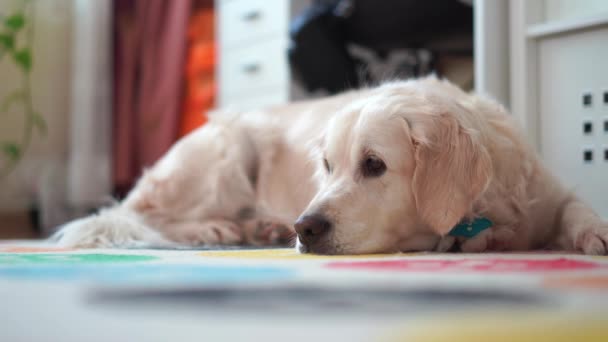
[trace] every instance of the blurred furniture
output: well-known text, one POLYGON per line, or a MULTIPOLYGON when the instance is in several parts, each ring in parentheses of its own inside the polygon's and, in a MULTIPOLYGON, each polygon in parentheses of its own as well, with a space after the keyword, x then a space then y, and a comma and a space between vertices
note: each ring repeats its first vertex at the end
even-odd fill
POLYGON ((457 56, 472 57, 472 43, 473 11, 470 5, 457 0, 438 0, 427 2, 411 0, 318 0, 293 20, 290 29, 289 60, 294 77, 310 91, 324 89, 333 94, 348 89, 382 82, 387 79, 419 77, 434 72, 442 76, 444 67, 437 62, 446 57, 457 56))
POLYGON ((470 1, 444 0, 429 3, 409 0, 393 0, 380 2, 368 0, 218 0, 216 8, 218 12, 217 32, 218 36, 218 107, 237 109, 248 109, 330 94, 342 90, 346 86, 357 87, 363 84, 378 82, 388 77, 408 77, 425 74, 432 70, 438 70, 465 88, 472 88, 472 14, 470 1), (406 64, 414 66, 409 70, 406 64))

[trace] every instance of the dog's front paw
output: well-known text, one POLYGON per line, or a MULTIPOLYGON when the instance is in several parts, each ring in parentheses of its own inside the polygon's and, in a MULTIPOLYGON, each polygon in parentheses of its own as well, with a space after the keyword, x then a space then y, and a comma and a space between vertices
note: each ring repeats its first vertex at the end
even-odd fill
POLYGON ((58 244, 59 246, 73 248, 96 248, 119 247, 139 247, 149 245, 155 245, 162 246, 169 243, 158 232, 151 229, 144 224, 134 214, 115 208, 104 210, 99 215, 93 215, 70 222, 61 227, 50 239, 58 244))
POLYGON ((487 251, 501 251, 508 250, 511 242, 515 235, 515 231, 511 227, 503 226, 488 228, 472 238, 459 238, 461 242, 460 248, 462 252, 469 253, 479 253, 487 251))
POLYGON ((575 248, 584 253, 590 255, 604 255, 608 254, 608 223, 604 222, 596 222, 587 227, 580 229, 575 238, 575 248))
POLYGON ((436 246, 435 249, 436 252, 443 253, 450 251, 454 246, 456 242, 456 237, 448 235, 441 237, 436 246))
POLYGON ((213 245, 237 245, 243 243, 243 231, 236 223, 225 220, 211 220, 203 222, 191 221, 171 224, 167 230, 166 234, 168 238, 178 243, 190 246, 213 245))
POLYGON ((295 235, 295 231, 290 226, 273 220, 259 219, 251 219, 244 222, 243 225, 245 232, 247 241, 252 244, 262 246, 266 246, 281 245, 286 246, 293 243, 295 235))
POLYGON ((55 234, 50 237, 50 240, 62 247, 73 248, 85 248, 110 247, 110 244, 108 240, 100 237, 100 230, 103 230, 104 223, 99 220, 97 216, 88 216, 90 217, 81 218, 67 223, 60 227, 55 234))

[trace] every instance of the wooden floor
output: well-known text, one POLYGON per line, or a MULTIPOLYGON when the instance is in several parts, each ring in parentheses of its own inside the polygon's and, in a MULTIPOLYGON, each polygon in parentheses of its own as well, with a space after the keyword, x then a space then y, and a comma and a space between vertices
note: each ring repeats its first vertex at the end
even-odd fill
POLYGON ((28 212, 25 211, 21 212, 0 212, 0 239, 32 239, 41 237, 35 231, 29 216, 28 212))

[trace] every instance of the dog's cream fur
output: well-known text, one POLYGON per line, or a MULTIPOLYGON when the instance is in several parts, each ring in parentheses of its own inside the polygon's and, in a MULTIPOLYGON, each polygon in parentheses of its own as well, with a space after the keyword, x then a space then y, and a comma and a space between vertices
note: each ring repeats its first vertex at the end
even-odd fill
POLYGON ((161 245, 238 244, 266 245, 287 242, 294 234, 290 224, 300 215, 324 215, 332 224, 332 230, 317 244, 305 247, 299 238, 296 247, 302 251, 330 254, 348 254, 421 250, 449 250, 456 242, 464 252, 550 248, 582 251, 589 254, 607 254, 608 226, 594 212, 555 180, 521 136, 512 118, 500 104, 478 96, 467 94, 451 84, 432 78, 388 83, 376 88, 350 92, 326 99, 292 104, 267 110, 243 113, 216 113, 208 124, 181 140, 152 168, 146 171, 136 186, 123 202, 96 215, 69 223, 54 236, 61 245, 88 247, 125 247, 147 244, 161 245), (483 215, 493 221, 493 227, 470 239, 456 239, 446 234, 461 220, 483 215), (379 158, 386 166, 386 172, 378 177, 363 177, 360 163, 368 156, 379 158), (328 172, 322 159, 327 159, 328 172))

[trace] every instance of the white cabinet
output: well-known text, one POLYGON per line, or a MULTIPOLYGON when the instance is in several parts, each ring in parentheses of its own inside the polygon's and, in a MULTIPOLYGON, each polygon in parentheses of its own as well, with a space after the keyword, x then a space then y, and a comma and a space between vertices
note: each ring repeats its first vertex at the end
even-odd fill
POLYGON ((287 54, 288 30, 290 14, 290 0, 218 0, 216 6, 219 16, 217 25, 218 43, 218 106, 236 109, 246 109, 284 103, 289 100, 290 81, 287 54))
POLYGON ((521 119, 528 134, 548 166, 569 188, 593 206, 603 217, 608 219, 608 101, 608 1, 547 0, 543 1, 510 0, 510 106, 513 113, 521 119))
POLYGON ((608 53, 608 27, 601 29, 591 30, 563 36, 549 37, 539 42, 538 58, 540 132, 540 152, 551 169, 580 196, 585 198, 597 211, 608 217, 608 53))

